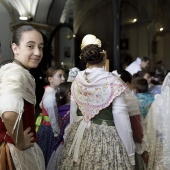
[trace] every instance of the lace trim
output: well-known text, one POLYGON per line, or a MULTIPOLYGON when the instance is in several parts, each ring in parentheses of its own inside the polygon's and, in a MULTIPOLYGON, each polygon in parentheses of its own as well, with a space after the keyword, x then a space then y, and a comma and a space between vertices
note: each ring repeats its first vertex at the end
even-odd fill
POLYGON ((15 150, 15 149, 13 145, 8 143, 9 148, 12 156, 13 161, 15 165, 16 170, 22 170, 22 169, 18 156, 16 151, 15 150))
POLYGON ((9 143, 8 144, 11 154, 16 170, 30 170, 32 166, 33 169, 40 170, 45 170, 45 165, 43 156, 42 152, 39 147, 36 143, 34 143, 34 147, 29 148, 25 150, 20 150, 18 149, 13 145, 9 143), (29 165, 26 161, 24 165, 24 161, 28 160, 29 162, 29 165), (30 165, 30 163, 31 163, 33 164, 30 165))

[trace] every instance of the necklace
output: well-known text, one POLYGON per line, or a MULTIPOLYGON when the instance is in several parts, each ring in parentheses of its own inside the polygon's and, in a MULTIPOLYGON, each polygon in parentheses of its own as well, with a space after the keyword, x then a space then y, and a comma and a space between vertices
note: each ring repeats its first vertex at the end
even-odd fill
POLYGON ((14 59, 14 62, 19 65, 23 67, 24 69, 28 70, 28 68, 21 63, 21 62, 16 59, 14 59))

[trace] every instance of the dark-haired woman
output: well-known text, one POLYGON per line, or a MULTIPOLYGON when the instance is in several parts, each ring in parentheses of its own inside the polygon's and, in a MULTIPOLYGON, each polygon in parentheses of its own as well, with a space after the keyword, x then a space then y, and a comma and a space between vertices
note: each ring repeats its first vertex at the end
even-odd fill
MULTIPOLYGON (((60 133, 59 121, 58 116, 58 109, 56 100, 55 95, 57 91, 58 86, 65 81, 65 76, 64 78, 65 73, 62 67, 51 67, 47 69, 46 74, 46 81, 48 84, 45 88, 45 90, 44 95, 43 95, 41 104, 42 106, 42 112, 37 119, 42 118, 41 126, 39 128, 37 132, 37 137, 38 141, 37 142, 43 152, 45 160, 46 167, 53 151, 54 144, 56 143, 56 138, 60 133)), ((38 122, 37 120, 36 123, 38 122)))
POLYGON ((70 105, 71 87, 71 82, 67 82, 60 84, 59 87, 60 90, 56 93, 56 99, 60 106, 58 107, 58 111, 60 126, 60 133, 58 137, 57 138, 56 143, 54 147, 54 151, 49 161, 47 168, 47 170, 55 170, 57 169, 56 162, 56 158, 60 156, 61 149, 63 144, 63 138, 65 129, 70 122, 70 105))
POLYGON ((31 26, 27 25, 24 25, 15 30, 13 36, 11 47, 14 54, 14 62, 5 65, 1 67, 0 72, 0 169, 3 170, 44 170, 45 168, 44 160, 42 152, 38 145, 36 143, 36 136, 34 114, 34 106, 36 102, 35 89, 35 81, 29 72, 29 69, 37 67, 41 60, 43 55, 43 48, 44 44, 42 34, 37 30, 31 26))
POLYGON ((124 97, 125 86, 118 77, 104 70, 106 52, 101 47, 101 41, 93 35, 86 35, 82 41, 81 47, 82 53, 81 51, 80 59, 87 64, 87 69, 79 72, 72 84, 71 91, 70 127, 66 131, 66 137, 64 141, 64 145, 60 157, 57 158, 57 169, 78 170, 92 170, 96 169, 101 170, 131 170, 135 164, 134 157, 134 145, 131 128, 124 97))

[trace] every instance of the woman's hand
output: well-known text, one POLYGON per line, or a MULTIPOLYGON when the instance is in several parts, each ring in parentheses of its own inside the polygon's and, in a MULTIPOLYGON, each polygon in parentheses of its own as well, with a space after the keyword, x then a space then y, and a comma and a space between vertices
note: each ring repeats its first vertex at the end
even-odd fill
POLYGON ((16 145, 18 149, 23 150, 27 149, 28 148, 33 146, 35 144, 32 143, 33 139, 34 141, 33 132, 31 132, 31 128, 29 126, 24 132, 24 140, 23 144, 17 145, 16 145))
POLYGON ((143 159, 143 161, 147 164, 149 159, 149 155, 147 151, 144 151, 142 155, 141 155, 143 159))
POLYGON ((29 127, 25 130, 23 130, 23 120, 21 119, 20 121, 16 122, 18 119, 18 113, 11 111, 7 111, 9 112, 4 112, 2 116, 5 126, 7 130, 7 134, 12 138, 15 143, 16 147, 21 150, 24 150, 28 148, 33 146, 32 140, 33 141, 34 139, 32 131, 31 133, 31 128, 29 127), (19 128, 17 128, 13 129, 15 124, 15 123, 19 123, 19 128))

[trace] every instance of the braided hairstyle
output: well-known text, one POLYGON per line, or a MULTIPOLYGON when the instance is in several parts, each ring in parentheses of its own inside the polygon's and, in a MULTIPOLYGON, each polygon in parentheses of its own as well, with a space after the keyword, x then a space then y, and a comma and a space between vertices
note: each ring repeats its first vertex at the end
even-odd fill
POLYGON ((63 105, 67 103, 68 101, 68 93, 71 92, 71 84, 73 83, 69 82, 63 82, 65 83, 61 83, 59 86, 59 88, 56 93, 56 99, 59 104, 63 105))
POLYGON ((106 54, 105 53, 100 47, 97 46, 99 45, 92 44, 85 46, 82 50, 80 56, 80 58, 82 61, 91 65, 98 64, 104 61, 104 58, 106 54))

